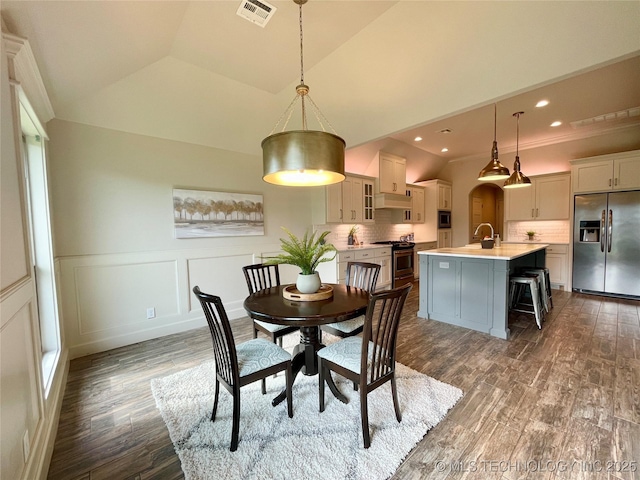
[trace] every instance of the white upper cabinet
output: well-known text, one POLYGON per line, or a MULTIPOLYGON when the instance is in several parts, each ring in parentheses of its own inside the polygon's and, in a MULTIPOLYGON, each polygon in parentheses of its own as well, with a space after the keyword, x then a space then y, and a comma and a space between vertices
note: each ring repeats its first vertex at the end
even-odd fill
POLYGON ((373 180, 354 176, 347 175, 343 182, 326 186, 326 223, 369 223, 374 221, 373 214, 373 180))
POLYGON ((406 195, 411 197, 411 209, 404 212, 404 223, 425 223, 425 189, 422 187, 418 187, 411 185, 406 185, 406 195))
POLYGON ((602 192, 618 190, 629 190, 640 189, 640 150, 594 157, 572 161, 572 169, 573 189, 574 193, 597 192, 602 192))
POLYGON ((532 187, 505 189, 505 220, 509 221, 536 220, 564 220, 569 219, 571 202, 570 197, 570 175, 564 173, 531 177, 532 187))
POLYGON ((440 182, 438 185, 438 210, 452 210, 452 188, 450 184, 440 182))
POLYGON ((379 162, 379 171, 377 185, 377 193, 389 193, 403 195, 405 194, 406 178, 406 159, 404 158, 383 152, 378 152, 379 162))

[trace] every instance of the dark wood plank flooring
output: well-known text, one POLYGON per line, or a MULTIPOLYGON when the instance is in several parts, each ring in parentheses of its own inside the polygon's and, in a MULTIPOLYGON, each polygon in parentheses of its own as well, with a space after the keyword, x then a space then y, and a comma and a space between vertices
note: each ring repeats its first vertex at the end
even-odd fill
MULTIPOLYGON (((418 286, 416 282, 405 307, 398 342, 398 362, 462 389, 464 396, 441 423, 428 433, 398 469, 393 479, 464 478, 531 479, 640 479, 640 302, 554 291, 554 307, 540 331, 530 315, 516 314, 509 320, 513 336, 508 342, 462 328, 417 318, 418 286)), ((189 332, 173 335, 73 360, 70 368, 49 475, 49 479, 183 479, 180 463, 150 391, 150 380, 196 365, 211 358, 210 336, 206 327, 189 332)), ((232 321, 237 342, 251 339, 250 322, 248 318, 232 321)))

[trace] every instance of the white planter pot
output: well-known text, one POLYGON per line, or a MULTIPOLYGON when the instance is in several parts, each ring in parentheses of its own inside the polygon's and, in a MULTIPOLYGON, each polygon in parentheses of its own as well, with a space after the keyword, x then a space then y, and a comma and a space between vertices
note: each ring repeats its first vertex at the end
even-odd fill
POLYGON ((308 275, 299 274, 297 278, 296 285, 297 290, 302 293, 308 294, 317 292, 321 286, 321 281, 318 272, 308 275))

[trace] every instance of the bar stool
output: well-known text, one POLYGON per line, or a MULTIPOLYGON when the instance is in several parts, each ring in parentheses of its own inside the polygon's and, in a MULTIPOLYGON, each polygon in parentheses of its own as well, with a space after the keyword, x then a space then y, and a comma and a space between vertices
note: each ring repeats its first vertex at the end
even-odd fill
POLYGON ((510 310, 534 315, 538 328, 541 329, 541 325, 543 320, 544 310, 540 288, 540 281, 537 274, 522 274, 524 275, 510 276, 510 282, 509 305, 510 310), (524 308, 527 304, 519 302, 526 288, 528 290, 532 300, 532 305, 533 310, 528 310, 524 308))
POLYGON ((545 309, 544 311, 548 313, 553 306, 551 288, 549 269, 545 267, 541 268, 526 268, 522 270, 522 273, 534 273, 539 275, 541 285, 542 297, 545 309))

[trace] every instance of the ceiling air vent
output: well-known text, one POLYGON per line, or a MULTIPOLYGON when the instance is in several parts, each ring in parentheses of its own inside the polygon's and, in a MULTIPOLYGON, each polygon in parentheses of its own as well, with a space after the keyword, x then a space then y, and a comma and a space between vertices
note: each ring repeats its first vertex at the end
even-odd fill
POLYGON ((256 0, 242 0, 242 1, 237 11, 237 15, 246 19, 259 26, 264 27, 275 13, 277 8, 265 2, 256 0))

